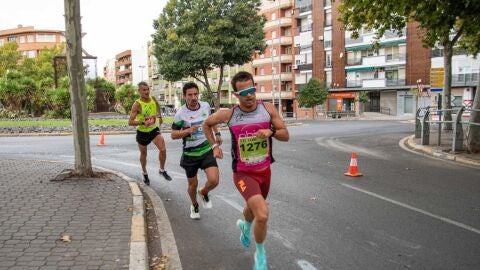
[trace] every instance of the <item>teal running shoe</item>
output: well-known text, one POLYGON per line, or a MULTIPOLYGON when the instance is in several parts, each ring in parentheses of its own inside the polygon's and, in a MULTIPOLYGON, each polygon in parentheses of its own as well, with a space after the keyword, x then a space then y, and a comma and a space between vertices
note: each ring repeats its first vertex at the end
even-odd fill
POLYGON ((246 248, 248 248, 250 244, 250 228, 248 228, 245 221, 240 219, 236 221, 237 228, 238 226, 241 232, 240 237, 241 244, 246 248))
POLYGON ((253 270, 268 270, 266 253, 264 252, 255 252, 254 259, 254 266, 253 270))

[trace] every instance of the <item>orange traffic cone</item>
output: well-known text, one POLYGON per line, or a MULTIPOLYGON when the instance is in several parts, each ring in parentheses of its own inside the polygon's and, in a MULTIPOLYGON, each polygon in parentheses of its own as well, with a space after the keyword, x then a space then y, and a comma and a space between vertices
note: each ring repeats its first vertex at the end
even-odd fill
POLYGON ((105 145, 104 140, 104 134, 102 131, 99 141, 100 142, 96 145, 99 146, 104 146, 105 145))
POLYGON ((354 152, 352 152, 351 160, 349 168, 349 171, 343 174, 346 176, 358 177, 364 175, 359 172, 358 171, 357 160, 356 153, 354 152))

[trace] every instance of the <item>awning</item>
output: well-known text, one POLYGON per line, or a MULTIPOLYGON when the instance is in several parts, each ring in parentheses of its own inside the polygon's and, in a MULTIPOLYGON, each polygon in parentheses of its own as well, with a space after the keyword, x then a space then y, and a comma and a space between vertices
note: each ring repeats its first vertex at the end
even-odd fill
POLYGON ((346 72, 350 72, 365 71, 372 71, 376 68, 372 67, 358 67, 348 68, 347 66, 346 71, 346 72))
MULTIPOLYGON (((346 51, 356 51, 373 48, 373 44, 365 44, 361 45, 349 47, 346 48, 346 51)), ((406 42, 403 38, 402 40, 398 40, 390 41, 380 42, 380 47, 383 47, 396 45, 405 44, 406 42)))

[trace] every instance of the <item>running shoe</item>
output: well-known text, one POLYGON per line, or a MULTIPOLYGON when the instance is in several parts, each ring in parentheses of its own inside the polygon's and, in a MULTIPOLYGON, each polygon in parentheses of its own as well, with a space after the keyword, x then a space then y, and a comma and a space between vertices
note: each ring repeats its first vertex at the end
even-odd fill
POLYGON ((146 185, 150 185, 150 181, 148 175, 149 174, 142 174, 143 176, 143 181, 146 185))
POLYGON ((204 208, 208 209, 212 208, 212 203, 210 199, 209 198, 208 193, 207 195, 203 195, 201 192, 202 189, 200 187, 197 192, 199 193, 197 194, 201 197, 202 201, 202 204, 204 208))
POLYGON ((190 218, 193 219, 198 219, 196 220, 200 219, 199 207, 200 206, 196 205, 197 206, 191 205, 190 210, 191 210, 190 214, 190 218))
POLYGON ((240 237, 241 244, 246 248, 248 248, 250 244, 250 229, 248 228, 247 227, 244 220, 242 220, 238 219, 236 223, 237 227, 239 228, 241 232, 240 237))
POLYGON ((163 176, 167 181, 171 181, 172 179, 170 175, 168 175, 167 171, 164 170, 163 172, 159 170, 159 174, 163 176))
POLYGON ((254 259, 254 266, 253 270, 268 270, 267 261, 267 260, 265 252, 255 252, 254 259))

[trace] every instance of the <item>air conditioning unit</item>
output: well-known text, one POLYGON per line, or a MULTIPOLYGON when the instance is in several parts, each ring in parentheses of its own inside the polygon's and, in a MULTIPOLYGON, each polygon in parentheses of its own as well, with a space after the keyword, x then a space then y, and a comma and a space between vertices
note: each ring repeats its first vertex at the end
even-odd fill
POLYGON ((297 43, 293 46, 298 47, 302 46, 299 44, 301 43, 297 43))
POLYGON ((298 65, 297 64, 293 64, 292 67, 294 70, 298 69, 298 65))
POLYGON ((321 41, 325 40, 324 39, 324 37, 325 36, 322 35, 318 36, 318 40, 321 41))

